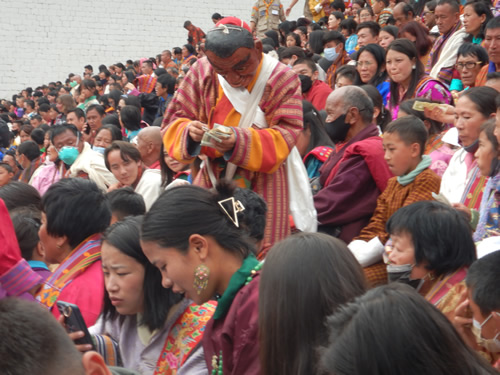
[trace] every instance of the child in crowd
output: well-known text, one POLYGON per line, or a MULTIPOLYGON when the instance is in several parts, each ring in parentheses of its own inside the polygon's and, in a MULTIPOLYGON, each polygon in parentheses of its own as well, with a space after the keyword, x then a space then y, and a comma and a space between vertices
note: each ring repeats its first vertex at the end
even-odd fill
POLYGON ((363 229, 358 237, 349 244, 349 248, 354 254, 362 266, 366 267, 381 261, 384 245, 389 238, 385 225, 390 216, 402 207, 421 200, 432 200, 432 192, 439 193, 440 179, 430 168, 431 158, 427 155, 423 155, 428 134, 423 122, 415 116, 407 116, 391 122, 385 130, 383 144, 385 152, 385 158, 392 173, 396 176, 389 180, 387 187, 377 200, 377 207, 368 225, 363 229))
POLYGON ((144 199, 141 195, 137 193, 130 187, 124 187, 112 191, 107 194, 111 209, 112 216, 111 219, 111 225, 119 221, 123 221, 128 216, 136 216, 145 214, 146 210, 144 199))

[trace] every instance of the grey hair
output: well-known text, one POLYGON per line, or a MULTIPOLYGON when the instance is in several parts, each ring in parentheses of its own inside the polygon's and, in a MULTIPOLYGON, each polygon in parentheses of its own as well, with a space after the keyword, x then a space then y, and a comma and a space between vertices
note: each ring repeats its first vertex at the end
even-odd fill
POLYGON ((245 28, 233 25, 221 25, 207 32, 205 46, 205 50, 210 51, 219 57, 226 58, 232 55, 238 49, 243 47, 252 49, 255 46, 252 34, 247 30, 245 28))
POLYGON ((374 107, 373 103, 371 99, 364 90, 359 87, 355 86, 345 86, 345 89, 343 86, 342 98, 343 110, 346 111, 351 107, 355 107, 358 108, 361 117, 364 123, 368 124, 373 121, 374 107))

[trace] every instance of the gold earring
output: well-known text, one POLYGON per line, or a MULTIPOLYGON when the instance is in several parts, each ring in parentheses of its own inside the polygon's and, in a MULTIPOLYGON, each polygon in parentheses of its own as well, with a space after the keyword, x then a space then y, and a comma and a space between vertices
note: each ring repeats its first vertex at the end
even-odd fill
POLYGON ((195 288, 198 295, 200 295, 202 291, 206 289, 208 284, 209 274, 210 276, 210 270, 206 265, 202 264, 201 264, 196 267, 194 274, 194 288, 195 288))

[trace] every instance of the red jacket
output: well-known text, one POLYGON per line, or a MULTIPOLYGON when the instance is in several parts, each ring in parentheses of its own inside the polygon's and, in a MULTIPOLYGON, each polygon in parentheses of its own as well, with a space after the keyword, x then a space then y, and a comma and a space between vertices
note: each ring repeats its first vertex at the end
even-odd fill
POLYGON ((311 87, 309 91, 303 95, 304 99, 312 103, 315 108, 319 111, 325 109, 327 99, 330 93, 333 91, 328 84, 320 80, 315 80, 311 87))

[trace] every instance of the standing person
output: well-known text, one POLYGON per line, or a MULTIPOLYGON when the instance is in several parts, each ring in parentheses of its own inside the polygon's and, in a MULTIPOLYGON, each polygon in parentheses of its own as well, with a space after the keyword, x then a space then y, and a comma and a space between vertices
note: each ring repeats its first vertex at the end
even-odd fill
POLYGON ((252 32, 256 32, 257 37, 264 38, 266 31, 271 30, 278 31, 278 27, 280 23, 286 20, 284 9, 280 0, 257 0, 254 4, 252 8, 251 20, 250 24, 252 32))
POLYGON ((460 8, 459 3, 455 0, 439 0, 435 12, 436 23, 441 35, 435 42, 431 50, 425 71, 428 74, 433 78, 438 79, 447 85, 451 84, 453 69, 456 59, 458 48, 463 44, 466 33, 462 26, 460 19, 460 8))
POLYGON ((48 307, 56 318, 60 315, 58 310, 55 306, 58 300, 69 302, 79 306, 86 324, 90 326, 94 324, 101 312, 104 294, 100 248, 101 244, 101 234, 109 225, 111 217, 110 206, 104 194, 95 183, 81 179, 64 179, 51 186, 44 195, 43 200, 42 224, 39 231, 40 239, 45 249, 45 260, 51 264, 59 264, 37 295, 37 299, 42 304, 48 307))
POLYGON ((299 80, 294 72, 266 55, 262 55, 262 42, 253 39, 249 26, 238 19, 226 17, 207 36, 205 47, 207 57, 199 60, 183 81, 167 110, 163 124, 165 150, 175 159, 186 164, 190 163, 200 154, 208 157, 193 184, 208 188, 215 186, 217 179, 236 180, 240 187, 252 188, 266 200, 269 208, 264 242, 272 244, 290 234, 288 186, 284 162, 289 155, 303 126, 300 87, 299 80), (207 128, 213 128, 215 122, 231 128, 231 135, 220 142, 210 140, 210 147, 200 145, 207 128), (252 94, 243 94, 242 87, 251 90, 252 94), (249 111, 245 108, 251 100, 253 109, 249 111))
POLYGON ((260 272, 261 265, 252 253, 253 247, 241 226, 245 210, 241 202, 234 198, 234 190, 226 185, 218 185, 216 193, 196 186, 187 185, 167 190, 160 197, 145 216, 142 226, 141 237, 141 245, 150 262, 162 272, 163 287, 168 287, 201 305, 216 296, 218 304, 212 319, 207 323, 202 342, 208 373, 215 374, 237 375, 241 374, 254 375, 260 374, 258 331, 258 300, 260 272))
POLYGON ((192 22, 188 20, 184 22, 184 26, 183 26, 188 32, 188 38, 187 40, 190 45, 195 46, 203 40, 206 36, 206 35, 201 29, 201 28, 195 26, 191 23, 192 22))

